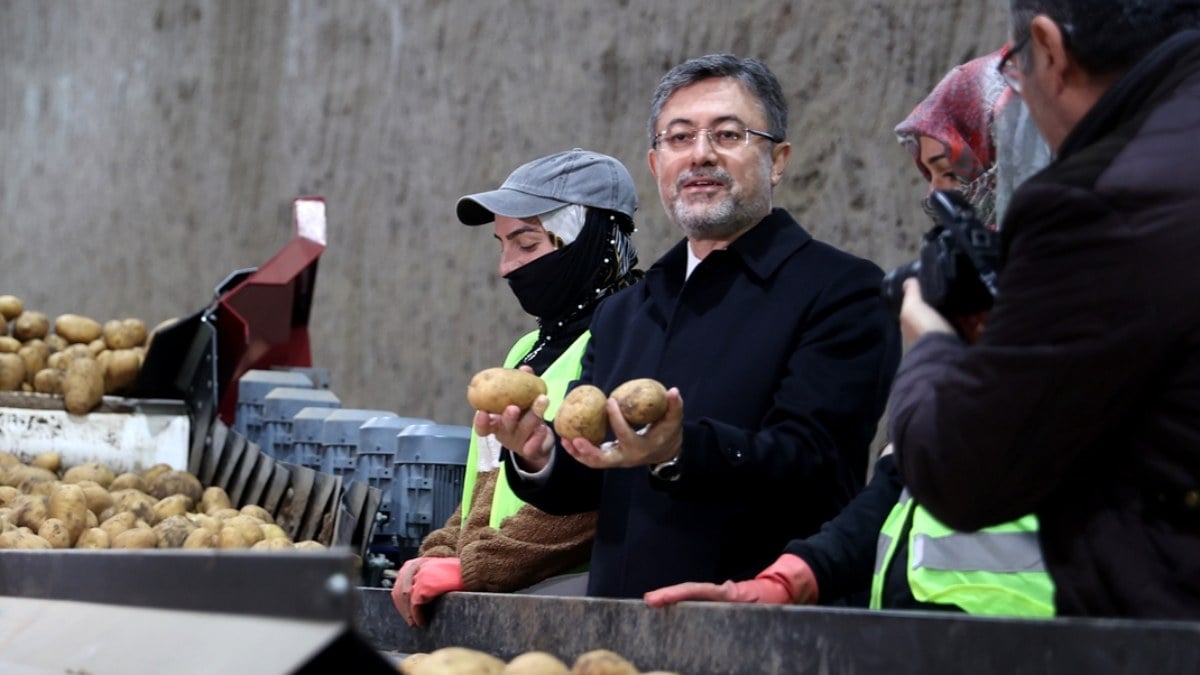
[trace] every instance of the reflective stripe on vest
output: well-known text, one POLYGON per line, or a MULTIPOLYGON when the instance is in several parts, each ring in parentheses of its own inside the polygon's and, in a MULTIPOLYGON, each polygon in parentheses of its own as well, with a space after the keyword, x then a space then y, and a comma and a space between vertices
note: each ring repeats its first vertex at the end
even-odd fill
MULTIPOLYGON (((540 376, 546 383, 549 402, 545 415, 546 419, 552 419, 565 396, 567 385, 579 378, 583 355, 590 337, 590 331, 584 331, 540 376)), ((489 526, 496 530, 504 519, 516 513, 525 503, 512 490, 508 483, 504 467, 500 465, 492 500, 489 521, 489 526)), ((464 481, 461 514, 461 522, 464 526, 470 513, 472 498, 478 475, 480 443, 476 434, 472 429, 464 481)), ((538 331, 532 331, 518 340, 510 350, 504 362, 504 367, 515 368, 536 342, 538 331)))
POLYGON ((910 569, 955 570, 987 571, 1000 573, 1045 572, 1037 532, 1014 532, 981 533, 958 533, 936 538, 926 534, 918 534, 911 540, 910 569))
POLYGON ((907 577, 913 597, 921 602, 955 605, 970 614, 1039 617, 1053 616, 1053 584, 1045 570, 1037 537, 1037 519, 1032 515, 973 533, 958 532, 947 527, 910 499, 906 490, 881 530, 879 551, 872 583, 871 606, 880 609, 886 572, 896 551, 898 538, 910 518, 907 577))

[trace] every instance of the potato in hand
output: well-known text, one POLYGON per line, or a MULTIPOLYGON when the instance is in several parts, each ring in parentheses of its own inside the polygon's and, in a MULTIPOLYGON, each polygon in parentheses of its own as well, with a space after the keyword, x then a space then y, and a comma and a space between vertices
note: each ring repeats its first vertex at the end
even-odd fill
POLYGON ((554 420, 554 429, 559 436, 565 439, 584 438, 596 445, 602 443, 608 432, 608 422, 606 408, 607 399, 602 390, 592 385, 579 385, 570 391, 564 399, 558 410, 554 420))
POLYGON ((667 390, 659 381, 648 378, 641 378, 626 382, 612 391, 611 397, 617 401, 622 415, 630 425, 636 429, 655 422, 662 418, 667 410, 667 390))
POLYGON ((502 413, 508 405, 515 405, 523 411, 529 409, 538 396, 546 394, 547 390, 546 384, 540 377, 524 371, 508 368, 490 368, 479 372, 471 380, 468 387, 467 398, 474 409, 496 414, 502 413))

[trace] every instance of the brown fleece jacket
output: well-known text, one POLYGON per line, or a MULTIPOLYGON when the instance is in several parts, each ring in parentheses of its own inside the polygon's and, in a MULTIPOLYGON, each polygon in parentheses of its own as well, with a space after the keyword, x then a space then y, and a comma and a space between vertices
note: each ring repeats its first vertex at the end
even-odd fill
POLYGON ((498 474, 502 469, 479 473, 472 497, 473 508, 465 524, 461 522, 461 503, 442 528, 431 532, 421 544, 418 555, 432 557, 459 557, 465 590, 485 592, 508 592, 521 589, 582 564, 589 559, 596 523, 596 512, 565 516, 552 516, 527 504, 500 523, 499 530, 489 527, 490 509, 498 474))

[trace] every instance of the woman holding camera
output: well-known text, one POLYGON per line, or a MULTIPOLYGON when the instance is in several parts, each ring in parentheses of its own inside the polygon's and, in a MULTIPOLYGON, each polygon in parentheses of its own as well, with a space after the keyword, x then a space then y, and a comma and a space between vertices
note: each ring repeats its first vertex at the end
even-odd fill
MULTIPOLYGON (((946 528, 912 500, 905 489, 888 445, 877 462, 872 480, 847 508, 812 537, 790 542, 782 556, 753 580, 716 584, 686 583, 651 591, 644 598, 654 607, 686 600, 787 604, 858 604, 869 588, 871 608, 948 610, 974 614, 1039 617, 1053 615, 1053 586, 1041 563, 1036 526, 1033 516, 975 533, 959 533, 946 528)), ((1012 94, 997 69, 1007 48, 954 68, 895 130, 899 142, 910 151, 932 194, 933 190, 959 191, 984 223, 996 230, 998 214, 1015 185, 1048 160, 1049 154, 1039 136, 1030 136, 1024 104, 1012 94), (1004 157, 997 159, 997 140, 1004 145, 1004 157)), ((955 321, 968 342, 982 330, 985 313, 955 321)))

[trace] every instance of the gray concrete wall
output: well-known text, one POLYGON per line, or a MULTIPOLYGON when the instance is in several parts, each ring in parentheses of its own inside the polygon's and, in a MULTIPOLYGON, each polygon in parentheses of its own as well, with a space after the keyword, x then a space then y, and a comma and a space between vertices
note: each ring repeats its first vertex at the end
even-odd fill
POLYGON ((334 388, 348 406, 381 408, 449 423, 468 423, 465 385, 472 372, 500 361, 512 340, 531 325, 495 272, 496 249, 488 230, 457 226, 452 205, 460 194, 495 187, 514 166, 538 155, 582 145, 623 159, 638 182, 641 201, 637 239, 645 267, 679 237, 666 219, 647 168, 645 127, 648 99, 664 70, 688 57, 721 50, 765 58, 783 82, 791 103, 793 162, 775 197, 816 235, 890 268, 911 258, 925 222, 916 205, 924 187, 890 130, 952 65, 997 47, 1005 36, 1005 3, 972 0, 710 1, 386 0, 0 0, 0 289, 51 315, 75 311, 101 319, 135 315, 152 322, 201 309, 227 271, 263 263, 291 237, 290 201, 299 194, 320 194, 327 198, 331 241, 321 260, 310 327, 316 364, 332 370, 334 388))

